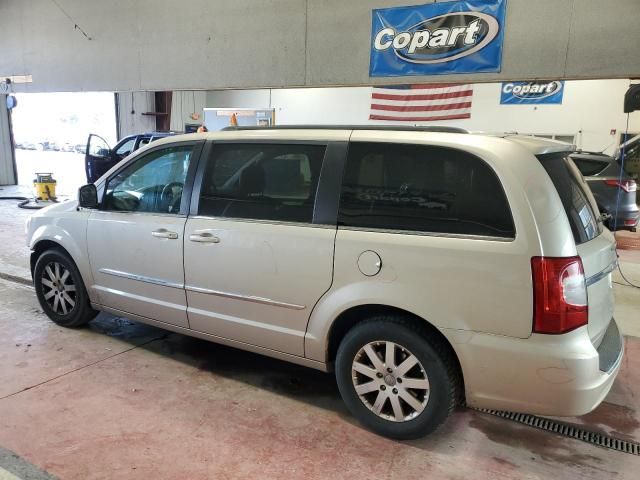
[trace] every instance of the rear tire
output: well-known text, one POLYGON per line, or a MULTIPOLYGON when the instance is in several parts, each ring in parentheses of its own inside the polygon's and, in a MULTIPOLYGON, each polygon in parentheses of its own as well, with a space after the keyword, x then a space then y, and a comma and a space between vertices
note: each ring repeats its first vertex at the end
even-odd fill
POLYGON ((66 327, 75 328, 85 325, 99 313, 92 309, 89 300, 81 275, 72 259, 65 253, 57 249, 51 249, 42 253, 37 259, 34 269, 34 285, 39 303, 48 317, 57 324, 66 327))
POLYGON ((339 347, 336 358, 336 378, 343 400, 353 415, 364 425, 378 434, 395 439, 414 439, 432 433, 447 419, 456 406, 460 397, 462 385, 456 362, 447 346, 429 335, 429 331, 410 319, 400 316, 386 315, 371 318, 360 323, 347 332, 339 347))

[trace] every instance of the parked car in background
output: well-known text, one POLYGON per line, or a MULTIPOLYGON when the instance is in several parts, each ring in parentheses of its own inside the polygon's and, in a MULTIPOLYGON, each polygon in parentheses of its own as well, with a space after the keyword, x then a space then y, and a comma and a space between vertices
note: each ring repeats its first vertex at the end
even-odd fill
MULTIPOLYGON (((595 152, 579 152, 572 154, 571 158, 584 177, 592 192, 601 213, 606 217, 605 224, 611 230, 627 230, 636 231, 640 217, 640 213, 637 203, 637 182, 622 169, 621 162, 622 148, 620 148, 614 157, 595 152)), ((635 143, 628 142, 624 145, 625 149, 625 157, 632 154, 638 143, 639 137, 635 137, 635 143)))
POLYGON ((152 132, 123 137, 112 149, 103 138, 95 134, 90 134, 84 151, 85 155, 85 169, 88 183, 93 183, 112 167, 131 153, 152 142, 158 139, 174 135, 180 132, 152 132))
POLYGON ((60 146, 60 151, 65 152, 73 152, 74 150, 74 146, 72 143, 68 142, 63 142, 60 146))
POLYGON ((61 143, 57 141, 53 140, 47 140, 41 143, 43 143, 44 150, 49 151, 61 151, 61 143))
POLYGON ((40 142, 28 141, 26 141, 22 143, 22 148, 26 150, 30 150, 43 151, 44 149, 44 143, 40 142))
POLYGON ((26 225, 35 293, 46 315, 62 326, 79 327, 103 311, 171 330, 326 371, 334 371, 341 394, 351 413, 370 429, 393 438, 415 438, 434 431, 461 402, 473 407, 555 416, 583 415, 596 407, 608 394, 621 365, 624 347, 614 316, 612 272, 617 263, 615 238, 603 225, 592 194, 569 156, 571 144, 518 135, 475 135, 453 127, 260 128, 168 137, 126 158, 109 173, 79 190, 79 200, 60 203, 34 213, 26 225))

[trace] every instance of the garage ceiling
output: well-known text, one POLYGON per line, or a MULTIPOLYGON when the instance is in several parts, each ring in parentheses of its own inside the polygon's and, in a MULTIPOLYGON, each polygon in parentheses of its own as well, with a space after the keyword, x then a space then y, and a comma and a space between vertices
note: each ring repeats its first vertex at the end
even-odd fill
MULTIPOLYGON (((33 74, 33 83, 16 86, 21 91, 153 90, 345 85, 398 83, 398 79, 368 78, 372 8, 412 4, 406 0, 356 0, 348 2, 341 0, 235 0, 192 0, 186 3, 167 0, 116 0, 109 2, 94 0, 33 0, 27 1, 0 1, 0 29, 3 33, 0 75, 33 74)), ((606 2, 599 0, 508 0, 502 69, 500 73, 401 78, 406 83, 437 81, 479 81, 548 78, 554 79, 640 77, 640 58, 637 54, 640 37, 637 21, 640 16, 640 2, 633 0, 606 2)))

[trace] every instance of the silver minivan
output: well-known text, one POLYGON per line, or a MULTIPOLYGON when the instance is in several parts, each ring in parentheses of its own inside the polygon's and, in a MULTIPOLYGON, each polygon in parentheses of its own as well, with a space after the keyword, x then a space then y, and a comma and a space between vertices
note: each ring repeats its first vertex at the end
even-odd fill
POLYGON ((101 311, 327 371, 334 371, 342 397, 354 416, 377 433, 395 438, 415 438, 434 431, 458 405, 558 416, 583 415, 597 406, 609 391, 620 366, 624 346, 613 316, 612 270, 617 266, 614 237, 603 225, 593 197, 569 156, 572 145, 524 136, 470 134, 456 128, 285 127, 175 136, 159 140, 124 159, 93 184, 80 188, 79 199, 40 210, 26 224, 36 294, 43 309, 54 322, 67 327, 80 327, 101 311))

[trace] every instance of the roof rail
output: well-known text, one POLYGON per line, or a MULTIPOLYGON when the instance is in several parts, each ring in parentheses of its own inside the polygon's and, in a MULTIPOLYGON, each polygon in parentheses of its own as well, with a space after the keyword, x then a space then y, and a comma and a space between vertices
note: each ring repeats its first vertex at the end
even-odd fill
POLYGON ((377 130, 400 131, 435 132, 444 133, 457 133, 466 134, 471 133, 466 129, 458 127, 444 126, 421 126, 383 125, 279 125, 275 126, 264 127, 258 126, 231 126, 225 127, 222 131, 262 130, 295 130, 316 129, 325 130, 323 129, 336 130, 377 130))

